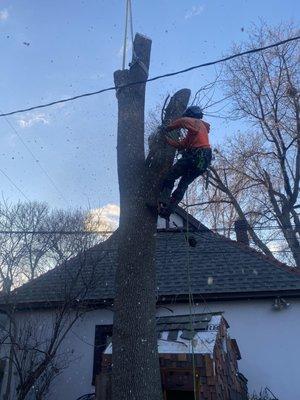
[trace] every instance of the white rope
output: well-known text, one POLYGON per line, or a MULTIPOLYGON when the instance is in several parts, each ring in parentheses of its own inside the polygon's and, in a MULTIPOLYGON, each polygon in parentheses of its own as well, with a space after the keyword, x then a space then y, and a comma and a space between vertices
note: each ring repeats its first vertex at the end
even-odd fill
POLYGON ((128 23, 130 24, 129 25, 131 40, 132 51, 134 52, 134 48, 133 44, 134 40, 133 21, 132 12, 132 7, 131 0, 126 0, 125 24, 124 40, 123 47, 123 54, 122 67, 123 71, 125 69, 126 59, 127 48, 128 28, 128 23))
POLYGON ((126 58, 127 44, 127 38, 128 24, 128 20, 129 4, 129 0, 126 0, 126 4, 125 21, 125 29, 124 36, 123 51, 123 55, 122 68, 124 71, 125 67, 126 58))
POLYGON ((133 28, 133 24, 132 9, 132 5, 131 0, 128 0, 129 6, 129 12, 130 26, 131 38, 132 46, 132 50, 133 48, 134 37, 133 28))
MULTIPOLYGON (((190 330, 193 335, 191 342, 192 354, 192 360, 193 380, 193 384, 194 400, 197 400, 198 396, 197 392, 196 369, 195 357, 194 346, 194 337, 195 333, 194 326, 194 320, 195 316, 194 311, 194 303, 193 299, 191 279, 190 262, 190 256, 189 233, 189 215, 187 212, 186 227, 186 233, 187 255, 187 271, 188 285, 189 297, 188 295, 189 303, 190 330)), ((186 192, 186 203, 189 204, 188 197, 188 192, 186 192)))
POLYGON ((132 5, 131 0, 126 0, 125 30, 124 34, 123 55, 122 69, 124 70, 125 69, 126 59, 127 50, 128 28, 128 24, 129 24, 131 43, 133 57, 132 58, 132 62, 128 65, 132 66, 137 63, 143 70, 146 76, 148 76, 148 69, 144 64, 137 56, 134 50, 134 33, 133 26, 132 5))

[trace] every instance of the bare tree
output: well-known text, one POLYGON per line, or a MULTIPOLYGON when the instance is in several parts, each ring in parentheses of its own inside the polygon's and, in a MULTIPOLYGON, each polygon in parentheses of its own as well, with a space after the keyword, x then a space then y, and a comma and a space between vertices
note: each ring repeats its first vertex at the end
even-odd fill
POLYGON ((36 399, 42 399, 53 380, 68 363, 69 355, 60 353, 59 349, 65 337, 81 315, 86 311, 83 305, 87 292, 92 289, 95 283, 93 270, 94 261, 92 256, 87 257, 87 250, 94 245, 102 241, 107 235, 99 234, 98 230, 97 221, 91 220, 90 214, 79 210, 72 211, 50 210, 46 204, 38 202, 10 204, 4 201, 0 207, 0 283, 2 287, 2 294, 1 298, 2 308, 7 317, 7 323, 1 330, 1 338, 2 350, 6 349, 5 353, 2 358, 6 359, 6 376, 3 400, 24 400, 34 395, 36 399), (22 314, 18 312, 17 304, 16 289, 20 285, 33 279, 57 265, 60 270, 64 270, 65 282, 61 282, 61 297, 59 306, 54 313, 51 323, 40 320, 35 313, 24 318, 22 314), (71 269, 68 263, 70 259, 74 265, 71 269), (85 268, 88 263, 89 269, 85 268))
MULTIPOLYGON (((212 187, 208 194, 207 210, 213 211, 214 204, 221 202, 229 216, 235 215, 248 221, 249 233, 255 245, 271 257, 272 251, 267 245, 269 240, 285 242, 286 248, 280 246, 283 251, 289 251, 296 266, 300 266, 300 229, 299 206, 300 160, 300 122, 299 85, 300 81, 299 66, 299 42, 292 42, 261 52, 247 55, 230 61, 225 68, 225 83, 232 107, 231 116, 250 123, 247 131, 234 137, 219 149, 215 165, 211 170, 210 180, 212 187), (257 234, 250 226, 263 228, 263 232, 257 234), (267 234, 266 227, 272 227, 273 235, 267 234)), ((294 35, 296 30, 290 24, 273 28, 263 25, 253 29, 248 42, 245 46, 234 46, 236 52, 246 49, 264 45, 270 42, 294 35)), ((227 220, 229 228, 232 220, 227 220)))
MULTIPOLYGON (((0 205, 0 286, 7 294, 13 288, 35 278, 48 270, 74 256, 83 248, 88 248, 100 242, 109 236, 102 227, 99 234, 99 220, 94 220, 89 212, 81 210, 66 211, 62 210, 51 210, 46 203, 32 202, 12 204, 4 201, 0 205)), ((109 231, 110 226, 103 227, 109 231)))
POLYGON ((13 292, 8 303, 4 309, 8 319, 6 328, 2 330, 2 348, 7 349, 7 353, 2 356, 9 364, 5 382, 6 388, 3 396, 4 400, 25 400, 31 398, 42 399, 49 389, 50 385, 58 374, 69 365, 72 359, 72 351, 61 352, 61 346, 65 338, 78 320, 87 310, 84 305, 87 293, 95 287, 95 263, 84 247, 76 257, 76 264, 71 271, 68 263, 58 266, 66 269, 66 279, 61 288, 62 296, 57 307, 49 319, 42 316, 38 312, 34 313, 18 312, 15 306, 13 292))

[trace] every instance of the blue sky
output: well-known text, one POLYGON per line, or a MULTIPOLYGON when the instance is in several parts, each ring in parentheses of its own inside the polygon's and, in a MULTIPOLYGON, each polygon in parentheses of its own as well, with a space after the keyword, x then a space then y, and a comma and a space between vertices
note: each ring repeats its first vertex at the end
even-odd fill
MULTIPOLYGON (((124 32, 124 0, 91 0, 87 1, 71 0, 22 0, 0 1, 0 47, 1 51, 0 68, 0 110, 8 111, 112 85, 112 72, 122 66, 121 50, 124 32)), ((30 200, 47 201, 52 207, 101 207, 109 203, 118 203, 118 191, 116 167, 116 130, 117 112, 115 94, 111 92, 105 94, 50 108, 15 116, 8 119, 17 133, 7 123, 5 119, 0 119, 0 181, 2 196, 12 201, 25 199, 4 174, 8 176, 30 200), (30 148, 31 154, 19 138, 30 148)), ((151 37, 153 42, 150 75, 152 76, 218 58, 229 52, 233 42, 246 41, 248 29, 261 18, 271 25, 293 19, 297 24, 300 13, 299 1, 293 0, 244 1, 232 0, 226 1, 160 0, 142 1, 132 0, 133 6, 134 30, 151 37)), ((209 68, 148 84, 147 92, 147 112, 162 102, 165 95, 183 87, 190 87, 193 91, 214 78, 215 69, 209 68)), ((212 125, 212 143, 216 142, 239 127, 217 119, 207 118, 212 125)), ((222 95, 216 92, 216 100, 222 95)))

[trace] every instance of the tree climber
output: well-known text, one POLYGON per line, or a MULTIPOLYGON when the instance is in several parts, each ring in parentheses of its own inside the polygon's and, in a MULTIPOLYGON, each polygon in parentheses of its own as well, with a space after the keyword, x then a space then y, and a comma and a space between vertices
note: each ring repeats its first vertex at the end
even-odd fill
POLYGON ((209 124, 202 120, 203 116, 202 110, 197 106, 192 106, 187 108, 182 117, 176 120, 164 129, 166 133, 179 129, 183 129, 187 130, 186 136, 182 139, 176 140, 169 134, 166 135, 166 139, 169 144, 177 149, 183 155, 172 167, 168 172, 162 183, 162 187, 159 199, 158 211, 160 216, 164 218, 169 219, 171 213, 173 213, 176 207, 183 198, 188 186, 199 176, 205 173, 211 162, 212 154, 208 136, 210 128, 209 124), (180 176, 181 178, 175 191, 172 193, 175 182, 180 176))

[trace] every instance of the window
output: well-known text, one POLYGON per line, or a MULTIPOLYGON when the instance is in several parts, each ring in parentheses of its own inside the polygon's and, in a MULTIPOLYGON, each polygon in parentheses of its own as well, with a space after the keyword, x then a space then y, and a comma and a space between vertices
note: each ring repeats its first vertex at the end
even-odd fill
POLYGON ((101 366, 102 354, 107 346, 110 342, 112 337, 112 325, 96 325, 95 329, 94 352, 93 370, 92 385, 95 385, 95 381, 96 375, 98 375, 99 374, 101 370, 101 366))

